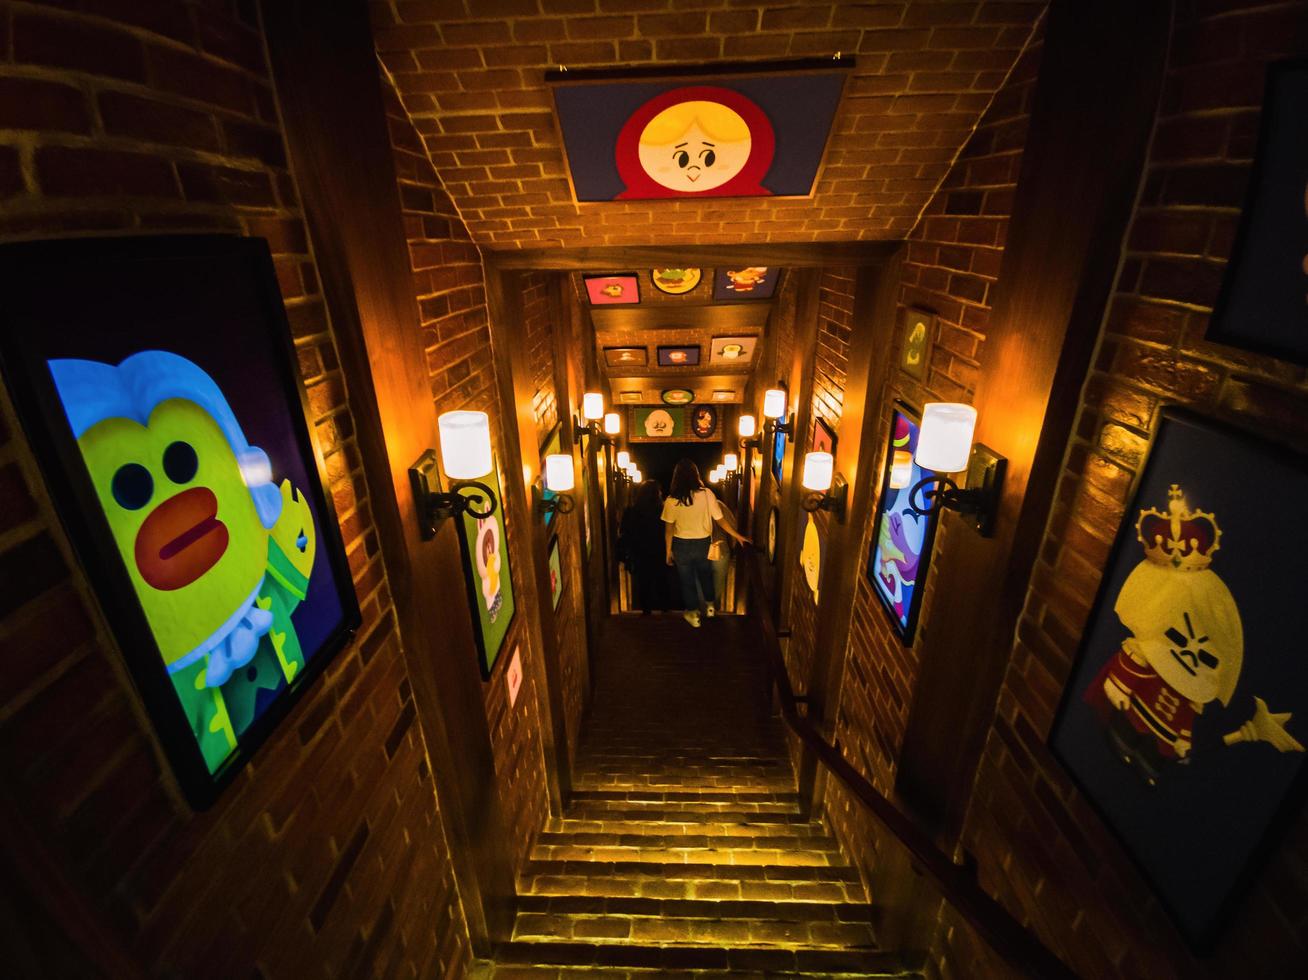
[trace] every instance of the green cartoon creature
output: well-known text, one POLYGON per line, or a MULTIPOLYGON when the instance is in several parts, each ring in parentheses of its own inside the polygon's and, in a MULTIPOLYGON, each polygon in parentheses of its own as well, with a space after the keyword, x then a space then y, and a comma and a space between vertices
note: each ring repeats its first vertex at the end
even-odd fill
POLYGON ((293 680, 306 663, 290 616, 306 594, 315 554, 316 534, 307 501, 286 479, 276 487, 267 454, 248 443, 222 391, 207 373, 185 358, 164 351, 144 351, 115 366, 86 360, 50 361, 54 382, 126 569, 207 766, 212 773, 224 763, 271 694, 293 680))

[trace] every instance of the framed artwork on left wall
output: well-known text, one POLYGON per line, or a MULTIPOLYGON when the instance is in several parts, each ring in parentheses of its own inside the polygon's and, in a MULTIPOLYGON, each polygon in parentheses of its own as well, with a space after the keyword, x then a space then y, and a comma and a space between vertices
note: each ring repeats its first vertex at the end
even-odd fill
POLYGON ((211 805, 360 624, 359 610, 315 438, 267 242, 232 236, 142 236, 24 243, 0 247, 0 363, 59 515, 174 772, 193 807, 211 805))

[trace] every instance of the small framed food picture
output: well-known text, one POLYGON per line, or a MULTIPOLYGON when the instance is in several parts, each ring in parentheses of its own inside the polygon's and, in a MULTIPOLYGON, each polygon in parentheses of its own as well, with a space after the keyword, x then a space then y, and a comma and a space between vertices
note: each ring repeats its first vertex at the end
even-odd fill
POLYGON ((699 268, 685 268, 681 269, 651 269, 651 280, 659 291, 671 295, 678 295, 685 294, 693 290, 701 281, 702 273, 699 268))
POLYGON ((639 281, 635 273, 616 275, 586 275, 582 277, 588 299, 592 306, 607 305, 639 304, 640 300, 639 281))
POLYGON ((658 365, 664 367, 686 367, 695 366, 700 363, 700 345, 685 345, 683 346, 659 346, 657 350, 658 365))

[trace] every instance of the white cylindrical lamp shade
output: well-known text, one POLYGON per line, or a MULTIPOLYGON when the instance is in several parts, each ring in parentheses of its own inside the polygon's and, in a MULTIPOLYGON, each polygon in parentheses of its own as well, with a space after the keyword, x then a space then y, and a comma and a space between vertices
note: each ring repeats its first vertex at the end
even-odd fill
POLYGON ((766 418, 775 419, 783 417, 786 409, 786 394, 785 389, 769 389, 765 392, 763 408, 763 414, 766 418))
POLYGON ((603 394, 598 392, 586 392, 583 396, 583 417, 589 421, 601 420, 605 415, 603 394))
POLYGON ((708 475, 709 482, 715 484, 720 482, 722 478, 722 473, 720 467, 716 467, 710 471, 708 475))
POLYGON ((570 454, 548 454, 545 459, 545 468, 544 473, 545 487, 552 492, 559 493, 573 490, 575 486, 573 460, 570 454))
POLYGON ((443 469, 449 478, 457 480, 474 480, 492 473, 493 466, 488 415, 484 412, 462 410, 447 412, 439 416, 438 421, 443 469))
POLYGON ((919 436, 914 458, 921 468, 942 473, 958 472, 967 468, 978 413, 972 406, 960 403, 929 403, 924 406, 919 436))
POLYGON ((751 438, 756 434, 757 428, 755 415, 744 414, 738 417, 738 435, 742 438, 747 439, 751 438))
POLYGON ((734 472, 739 466, 739 459, 737 453, 724 453, 722 466, 726 472, 734 472))
POLYGON ((609 412, 604 415, 604 432, 609 435, 616 435, 620 433, 621 429, 621 418, 618 412, 609 412))
POLYGON ((889 483, 889 488, 893 490, 901 489, 908 486, 912 478, 913 454, 906 450, 896 450, 893 455, 889 483))
POLYGON ((632 467, 631 474, 632 483, 641 483, 643 479, 643 475, 638 467, 632 467))
POLYGON ((629 451, 623 450, 617 453, 616 458, 617 467, 620 469, 625 470, 630 466, 631 462, 629 451))
POLYGON ((832 454, 824 452, 810 452, 805 455, 802 477, 802 486, 808 490, 824 492, 831 488, 834 470, 834 460, 832 454))

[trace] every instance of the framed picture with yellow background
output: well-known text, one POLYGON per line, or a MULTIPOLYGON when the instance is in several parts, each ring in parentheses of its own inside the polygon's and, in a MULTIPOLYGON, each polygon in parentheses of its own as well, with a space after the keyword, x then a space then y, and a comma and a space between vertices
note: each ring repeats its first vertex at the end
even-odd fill
POLYGON ((899 366, 902 371, 919 382, 925 382, 937 317, 932 313, 912 308, 907 308, 903 311, 902 340, 900 349, 899 366))

